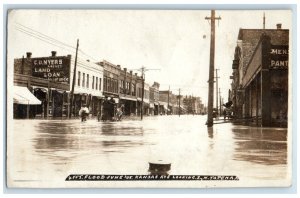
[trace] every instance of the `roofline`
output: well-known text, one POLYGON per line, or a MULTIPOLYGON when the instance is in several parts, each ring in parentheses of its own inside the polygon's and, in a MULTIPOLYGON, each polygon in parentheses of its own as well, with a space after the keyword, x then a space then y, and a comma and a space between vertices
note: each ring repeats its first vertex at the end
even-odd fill
POLYGON ((248 29, 240 28, 239 31, 238 36, 238 40, 241 40, 242 35, 242 31, 247 30, 254 30, 263 31, 261 32, 266 31, 289 31, 289 29, 248 29))

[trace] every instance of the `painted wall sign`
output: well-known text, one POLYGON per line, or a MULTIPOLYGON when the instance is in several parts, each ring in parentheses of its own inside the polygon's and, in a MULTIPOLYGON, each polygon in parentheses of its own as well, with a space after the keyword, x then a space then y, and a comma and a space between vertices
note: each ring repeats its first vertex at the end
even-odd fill
POLYGON ((273 45, 271 46, 270 57, 270 68, 288 68, 289 63, 288 58, 289 52, 288 45, 273 45))
POLYGON ((32 58, 32 76, 47 79, 54 82, 66 83, 70 84, 70 58, 68 57, 46 57, 44 58, 32 58))

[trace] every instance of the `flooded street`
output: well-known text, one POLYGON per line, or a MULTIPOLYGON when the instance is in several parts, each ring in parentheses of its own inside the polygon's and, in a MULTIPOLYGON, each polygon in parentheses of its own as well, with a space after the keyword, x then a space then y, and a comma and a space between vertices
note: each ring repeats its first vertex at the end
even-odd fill
POLYGON ((165 116, 145 117, 143 121, 135 120, 126 120, 119 122, 99 122, 95 120, 89 120, 83 123, 79 120, 13 120, 13 130, 9 131, 7 144, 8 148, 8 172, 9 184, 27 187, 102 187, 116 186, 120 187, 125 185, 154 187, 183 186, 187 187, 192 186, 204 187, 223 186, 282 186, 290 179, 287 147, 287 129, 277 128, 261 128, 242 126, 235 126, 230 123, 215 124, 212 128, 207 128, 205 124, 207 116, 182 115, 184 116, 165 116), (174 175, 236 175, 240 181, 222 181, 215 183, 211 181, 188 181, 130 182, 112 184, 104 181, 66 182, 66 177, 70 174, 148 174, 149 162, 159 160, 169 161, 172 165, 169 174, 174 175))

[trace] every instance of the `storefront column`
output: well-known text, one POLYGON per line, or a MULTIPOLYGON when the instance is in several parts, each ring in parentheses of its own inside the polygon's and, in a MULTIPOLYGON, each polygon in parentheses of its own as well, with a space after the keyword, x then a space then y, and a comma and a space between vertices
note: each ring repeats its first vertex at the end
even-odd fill
POLYGON ((258 106, 259 100, 258 96, 260 95, 258 95, 260 90, 258 84, 258 76, 257 76, 255 81, 256 83, 256 87, 255 85, 256 89, 256 126, 258 126, 258 115, 259 107, 258 106))
POLYGON ((46 97, 47 102, 46 109, 46 118, 48 119, 49 110, 50 98, 50 87, 48 82, 48 89, 46 97))
POLYGON ((252 99, 253 85, 253 81, 252 81, 249 86, 249 115, 252 119, 253 116, 252 115, 252 107, 253 109, 252 99))
POLYGON ((70 105, 71 107, 70 102, 70 93, 67 93, 67 119, 70 114, 70 105))
POLYGON ((266 35, 262 35, 262 61, 261 80, 261 104, 262 126, 271 126, 271 88, 270 73, 269 69, 270 63, 270 49, 271 51, 270 37, 266 35))
POLYGON ((270 75, 269 70, 264 70, 262 71, 261 72, 261 107, 262 122, 262 126, 270 126, 271 124, 271 98, 270 79, 270 75))
POLYGON ((244 118, 249 118, 250 114, 249 112, 250 110, 250 104, 249 106, 250 102, 250 98, 249 95, 250 97, 249 91, 250 93, 251 86, 248 86, 245 90, 245 102, 244 106, 245 104, 244 109, 244 118))
POLYGON ((65 93, 62 93, 62 106, 61 115, 61 119, 63 116, 63 112, 64 106, 65 102, 64 104, 65 97, 65 93))

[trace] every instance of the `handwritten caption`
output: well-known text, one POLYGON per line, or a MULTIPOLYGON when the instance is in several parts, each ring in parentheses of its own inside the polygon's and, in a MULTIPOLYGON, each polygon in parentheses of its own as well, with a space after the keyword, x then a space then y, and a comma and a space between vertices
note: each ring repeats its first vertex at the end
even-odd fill
POLYGON ((194 180, 213 181, 221 180, 226 181, 237 181, 240 179, 236 176, 232 175, 105 175, 85 174, 72 174, 68 176, 67 175, 66 181, 134 181, 141 180, 139 181, 160 180, 194 180))

